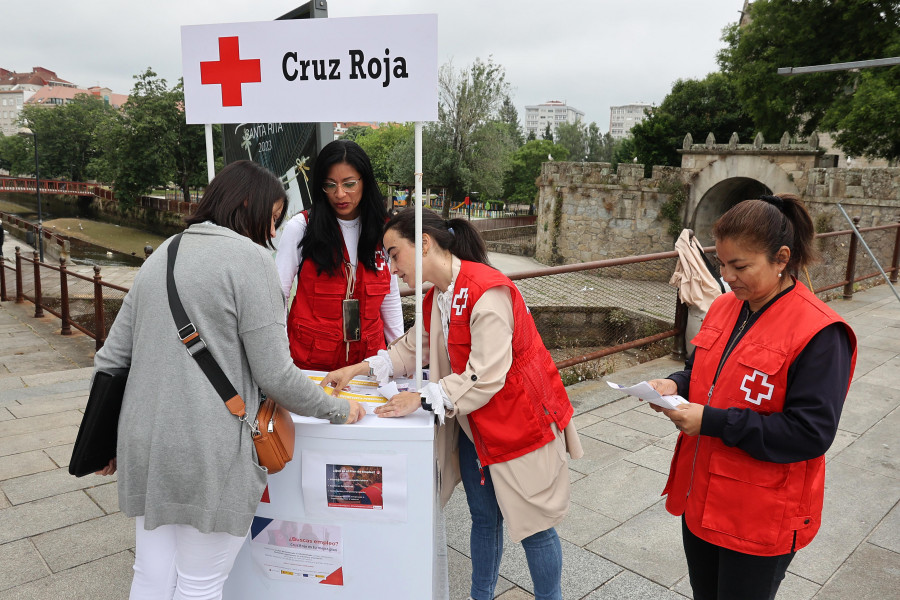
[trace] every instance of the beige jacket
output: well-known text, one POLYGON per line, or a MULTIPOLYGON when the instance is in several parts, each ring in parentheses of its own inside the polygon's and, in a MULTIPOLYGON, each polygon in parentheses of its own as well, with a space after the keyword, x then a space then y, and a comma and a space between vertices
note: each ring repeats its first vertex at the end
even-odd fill
POLYGON ((675 244, 675 250, 680 254, 675 269, 669 283, 678 290, 681 301, 691 306, 696 306, 702 314, 706 313, 715 298, 722 293, 715 275, 707 268, 701 257, 703 251, 699 242, 694 238, 690 229, 683 229, 675 244))
MULTIPOLYGON (((509 291, 504 288, 494 288, 485 292, 473 309, 471 319, 471 353, 464 374, 453 374, 435 294, 431 313, 430 336, 423 330, 423 364, 430 366, 430 381, 439 381, 455 406, 444 423, 437 431, 436 445, 441 501, 445 505, 460 480, 457 438, 460 428, 471 438, 467 415, 487 403, 504 385, 506 375, 512 363, 513 310, 509 291), (472 374, 477 374, 476 382, 472 380, 472 374)), ((524 538, 558 524, 567 513, 570 493, 566 451, 574 458, 581 458, 583 450, 572 422, 561 433, 552 425, 557 435, 556 440, 528 454, 506 462, 493 464, 489 467, 499 506, 509 528, 510 537, 517 542, 524 538)), ((413 376, 415 368, 415 326, 389 348, 395 375, 413 376)), ((454 256, 452 268, 454 281, 459 271, 460 263, 454 256)))

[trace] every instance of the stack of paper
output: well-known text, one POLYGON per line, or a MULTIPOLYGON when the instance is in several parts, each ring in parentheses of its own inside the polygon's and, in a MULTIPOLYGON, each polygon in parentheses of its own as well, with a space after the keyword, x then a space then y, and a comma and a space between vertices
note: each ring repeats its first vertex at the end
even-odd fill
POLYGON ((607 381, 608 385, 613 388, 619 390, 648 402, 662 408, 673 409, 681 404, 688 403, 685 399, 679 395, 662 395, 649 384, 645 381, 629 387, 624 386, 611 382, 607 381))

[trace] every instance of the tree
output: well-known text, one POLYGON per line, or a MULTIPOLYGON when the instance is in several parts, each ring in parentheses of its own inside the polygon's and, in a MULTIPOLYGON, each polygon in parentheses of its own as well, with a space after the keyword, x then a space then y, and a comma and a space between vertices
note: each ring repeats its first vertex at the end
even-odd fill
POLYGON ((550 123, 548 122, 544 131, 542 135, 542 139, 552 141, 554 140, 554 135, 550 123))
POLYGON ((900 158, 900 93, 900 67, 894 67, 881 72, 871 71, 861 73, 855 93, 832 106, 823 121, 823 126, 837 132, 834 140, 849 155, 873 158, 883 158, 896 163, 900 158))
POLYGON ((414 125, 410 123, 404 124, 388 123, 376 130, 370 129, 364 134, 357 137, 356 141, 368 155, 371 161, 376 181, 387 183, 394 182, 393 172, 395 168, 393 154, 395 147, 402 143, 414 141, 414 125))
POLYGON ((556 143, 566 148, 570 157, 575 161, 582 161, 587 157, 588 135, 587 129, 584 124, 580 120, 575 123, 566 122, 558 124, 556 132, 556 143))
POLYGON ((34 172, 34 159, 33 146, 29 149, 25 139, 17 135, 7 136, 0 134, 0 158, 10 165, 8 167, 4 166, 11 176, 30 174, 34 172))
POLYGON ((507 94, 502 103, 499 112, 499 117, 500 121, 508 125, 509 129, 509 134, 515 143, 517 148, 521 146, 524 142, 524 138, 523 131, 519 122, 517 110, 509 96, 507 94))
POLYGON ((508 202, 523 204, 534 204, 538 190, 535 180, 540 176, 540 171, 543 163, 548 161, 551 154, 554 160, 566 160, 569 156, 566 148, 549 140, 532 140, 527 142, 511 155, 511 167, 505 179, 504 186, 504 195, 508 202))
POLYGON ((529 130, 525 140, 527 142, 536 140, 537 138, 535 130, 529 130))
POLYGON ((22 114, 30 129, 37 134, 41 174, 47 177, 62 177, 74 181, 85 181, 89 164, 100 152, 98 141, 99 127, 114 110, 99 97, 84 93, 77 95, 68 103, 51 108, 33 105, 23 107, 22 114))
MULTIPOLYGON (((900 4, 894 0, 849 0, 835 1, 757 0, 750 5, 750 23, 742 27, 736 25, 726 28, 722 38, 728 46, 717 55, 720 66, 733 80, 739 101, 766 139, 777 139, 785 132, 807 136, 817 129, 832 109, 841 110, 846 106, 845 95, 853 90, 859 74, 846 71, 827 72, 787 77, 776 74, 779 67, 819 65, 896 56, 896 45, 900 35, 900 4), (894 54, 885 53, 894 45, 894 54)), ((883 90, 890 86, 874 83, 875 79, 888 78, 889 69, 879 69, 877 74, 865 78, 867 84, 883 90)), ((828 120, 832 127, 841 121, 839 114, 833 113, 828 120)), ((881 123, 867 131, 876 136, 883 128, 881 123)), ((857 126, 869 120, 852 119, 857 126)), ((900 128, 892 127, 893 131, 900 137, 900 128)))
POLYGON ((104 143, 115 155, 102 169, 114 176, 117 195, 127 203, 155 188, 173 181, 181 188, 185 201, 190 201, 190 186, 205 183, 206 164, 204 127, 199 125, 187 125, 183 111, 184 99, 182 83, 169 90, 165 81, 149 68, 144 73, 135 76, 136 82, 129 98, 123 108, 121 119, 112 121, 104 143))
MULTIPOLYGON (((480 192, 483 198, 501 190, 503 178, 514 143, 507 126, 497 127, 500 107, 509 94, 504 69, 490 58, 486 61, 476 58, 472 65, 456 70, 450 62, 442 66, 439 73, 439 122, 431 130, 429 137, 436 147, 434 166, 437 183, 446 185, 449 199, 458 201, 469 192, 480 192)), ((449 216, 449 202, 444 204, 444 217, 449 216)))
POLYGON ((719 142, 728 140, 732 133, 738 133, 739 138, 749 142, 756 135, 753 122, 736 96, 735 84, 732 77, 722 73, 711 73, 702 80, 677 80, 670 91, 658 107, 650 108, 648 117, 631 129, 636 155, 639 161, 649 169, 654 165, 679 166, 680 157, 676 150, 681 147, 685 135, 690 132, 694 140, 704 140, 711 131, 719 142))

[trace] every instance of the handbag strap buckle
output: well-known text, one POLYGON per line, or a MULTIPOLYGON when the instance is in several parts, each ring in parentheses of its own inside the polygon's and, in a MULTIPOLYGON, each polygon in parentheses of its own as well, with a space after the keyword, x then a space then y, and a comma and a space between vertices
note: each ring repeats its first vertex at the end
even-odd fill
POLYGON ((200 336, 194 324, 190 322, 186 325, 177 331, 179 338, 186 348, 188 353, 193 357, 202 352, 208 350, 207 346, 200 336))

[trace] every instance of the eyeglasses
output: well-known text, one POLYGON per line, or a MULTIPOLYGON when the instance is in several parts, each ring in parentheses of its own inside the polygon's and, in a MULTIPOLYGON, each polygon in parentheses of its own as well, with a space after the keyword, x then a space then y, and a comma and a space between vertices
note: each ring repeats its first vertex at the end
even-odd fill
POLYGON ((339 185, 345 193, 350 193, 356 190, 359 184, 359 180, 348 180, 339 184, 335 182, 329 181, 325 182, 322 187, 323 191, 328 194, 335 193, 339 185))

